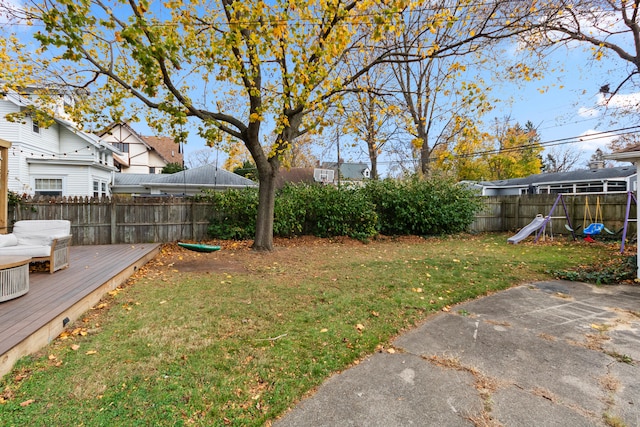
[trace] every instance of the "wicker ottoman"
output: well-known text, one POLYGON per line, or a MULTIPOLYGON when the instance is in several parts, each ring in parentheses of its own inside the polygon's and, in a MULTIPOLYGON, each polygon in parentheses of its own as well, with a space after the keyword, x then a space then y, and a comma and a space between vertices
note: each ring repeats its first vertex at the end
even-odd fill
POLYGON ((29 289, 29 267, 30 257, 18 256, 0 256, 0 302, 9 300, 23 295, 27 293, 29 289))

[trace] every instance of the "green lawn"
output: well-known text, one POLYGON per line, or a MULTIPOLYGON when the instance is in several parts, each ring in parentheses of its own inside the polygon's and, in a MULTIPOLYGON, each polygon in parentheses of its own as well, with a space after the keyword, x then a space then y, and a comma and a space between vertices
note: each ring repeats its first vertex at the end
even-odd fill
POLYGON ((551 278, 546 271, 594 264, 618 257, 618 246, 580 242, 507 245, 506 235, 460 236, 455 237, 375 241, 371 243, 294 240, 268 254, 258 254, 230 244, 214 255, 198 255, 199 262, 217 262, 214 272, 181 272, 180 262, 189 255, 171 247, 120 290, 107 297, 61 337, 37 355, 23 359, 0 383, 0 418, 3 426, 65 426, 264 425, 275 419, 333 373, 343 370, 374 351, 389 347, 390 339, 441 309, 455 311, 453 304, 525 282, 551 278))

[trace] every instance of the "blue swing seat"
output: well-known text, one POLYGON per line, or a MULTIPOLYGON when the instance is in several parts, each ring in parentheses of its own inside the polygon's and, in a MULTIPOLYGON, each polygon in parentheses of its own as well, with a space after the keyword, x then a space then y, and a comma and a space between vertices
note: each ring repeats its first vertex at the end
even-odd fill
POLYGON ((584 235, 588 235, 588 236, 600 234, 604 228, 604 224, 600 223, 593 223, 588 226, 588 227, 584 228, 583 233, 584 235))

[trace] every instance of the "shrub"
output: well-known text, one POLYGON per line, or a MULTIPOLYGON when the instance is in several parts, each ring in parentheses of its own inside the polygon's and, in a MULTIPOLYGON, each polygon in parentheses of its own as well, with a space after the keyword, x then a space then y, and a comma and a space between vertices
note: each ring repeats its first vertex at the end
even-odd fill
POLYGON ((376 226, 377 218, 373 206, 364 195, 361 190, 342 187, 338 188, 330 186, 300 184, 285 186, 279 193, 276 199, 274 229, 274 235, 287 236, 304 234, 323 237, 346 236, 362 240, 367 239, 377 234, 376 226))
POLYGON ((368 199, 376 206, 376 211, 379 218, 379 232, 386 235, 434 235, 458 233, 464 231, 472 222, 476 213, 481 210, 483 206, 481 200, 470 190, 447 179, 436 178, 429 180, 422 180, 416 177, 402 181, 393 180, 373 181, 368 184, 365 189, 368 199))
POLYGON ((258 202, 258 191, 254 188, 247 188, 240 190, 227 190, 223 192, 208 192, 203 198, 211 202, 214 213, 210 221, 208 232, 211 237, 222 239, 249 239, 254 237, 255 233, 258 202))
MULTIPOLYGON (((345 236, 365 240, 379 233, 390 235, 434 235, 458 233, 465 230, 472 222, 476 213, 483 207, 482 202, 471 191, 448 180, 436 179, 426 181, 414 178, 404 181, 372 181, 365 187, 341 187, 301 184, 289 184, 277 192, 274 209, 274 235, 286 237, 298 235, 314 235, 320 237, 345 236)), ((252 239, 255 233, 258 199, 257 189, 239 190, 229 190, 222 193, 213 192, 201 197, 211 202, 215 213, 208 228, 210 236, 223 239, 252 239)))
POLYGON ((274 212, 274 235, 285 237, 289 237, 303 234, 309 196, 305 193, 309 191, 309 186, 287 184, 282 189, 277 192, 275 201, 274 212))
POLYGON ((633 281, 637 275, 637 255, 632 255, 606 261, 598 265, 581 266, 575 270, 555 271, 547 271, 559 279, 592 283, 597 285, 616 284, 626 281, 633 281))

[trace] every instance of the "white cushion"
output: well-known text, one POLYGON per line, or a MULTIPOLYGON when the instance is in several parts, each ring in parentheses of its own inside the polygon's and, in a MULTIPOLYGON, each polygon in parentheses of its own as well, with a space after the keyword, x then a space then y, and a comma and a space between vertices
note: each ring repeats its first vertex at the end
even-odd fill
POLYGON ((47 257, 51 255, 51 246, 47 246, 39 245, 41 246, 27 245, 19 245, 15 246, 4 247, 0 248, 0 256, 10 256, 14 255, 18 256, 41 257, 47 257))
POLYGON ((0 248, 10 246, 14 246, 18 244, 18 240, 16 236, 13 234, 0 234, 0 248))
POLYGON ((53 239, 70 235, 70 221, 66 220, 25 220, 17 221, 13 226, 13 234, 18 238, 18 245, 40 246, 43 245, 47 246, 51 245, 53 239))

